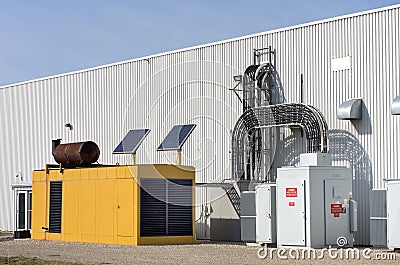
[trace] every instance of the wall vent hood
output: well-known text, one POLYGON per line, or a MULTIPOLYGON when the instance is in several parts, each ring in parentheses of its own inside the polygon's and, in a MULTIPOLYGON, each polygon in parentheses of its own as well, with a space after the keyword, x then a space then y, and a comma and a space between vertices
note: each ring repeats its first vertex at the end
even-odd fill
POLYGON ((398 96, 396 96, 393 100, 391 107, 391 114, 394 115, 400 115, 400 95, 398 96))
MULTIPOLYGON (((352 99, 344 102, 339 106, 337 113, 337 118, 341 120, 354 120, 361 119, 362 117, 362 99, 352 99)), ((400 107, 399 110, 400 112, 400 107)))

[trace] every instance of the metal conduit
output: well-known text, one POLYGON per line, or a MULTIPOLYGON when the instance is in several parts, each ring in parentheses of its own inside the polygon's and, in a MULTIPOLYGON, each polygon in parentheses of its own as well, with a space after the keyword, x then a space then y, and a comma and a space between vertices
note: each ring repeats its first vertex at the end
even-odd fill
POLYGON ((327 134, 328 128, 325 118, 319 110, 312 106, 298 103, 291 103, 289 104, 280 104, 251 108, 244 112, 238 120, 234 128, 232 138, 232 177, 235 179, 244 179, 245 171, 245 162, 247 158, 246 153, 249 143, 248 137, 252 134, 253 131, 260 128, 284 126, 291 127, 301 127, 304 131, 307 142, 307 152, 327 152, 328 146, 327 134))
MULTIPOLYGON (((274 88, 274 67, 270 62, 259 65, 251 65, 244 71, 243 86, 243 112, 247 111, 248 109, 271 105, 272 97, 272 91, 274 88)), ((271 140, 276 137, 276 129, 269 128, 266 130, 256 129, 252 131, 248 138, 247 151, 247 157, 246 164, 251 164, 247 168, 247 173, 249 179, 262 179, 268 174, 272 161, 271 156, 275 147, 270 144, 275 142, 271 140)))

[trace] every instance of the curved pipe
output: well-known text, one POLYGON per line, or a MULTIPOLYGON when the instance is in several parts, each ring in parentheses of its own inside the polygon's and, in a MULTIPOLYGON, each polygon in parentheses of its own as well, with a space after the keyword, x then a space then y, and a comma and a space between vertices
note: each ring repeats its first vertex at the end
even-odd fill
POLYGON ((288 104, 281 104, 258 107, 249 109, 242 114, 235 125, 232 137, 232 175, 234 179, 239 179, 243 177, 245 167, 243 163, 240 163, 241 157, 245 155, 245 151, 248 144, 246 140, 253 130, 263 127, 275 127, 279 126, 296 127, 301 127, 305 134, 307 141, 307 152, 317 152, 315 151, 327 152, 328 146, 327 135, 328 127, 325 119, 321 112, 313 106, 297 103, 292 103, 288 104))

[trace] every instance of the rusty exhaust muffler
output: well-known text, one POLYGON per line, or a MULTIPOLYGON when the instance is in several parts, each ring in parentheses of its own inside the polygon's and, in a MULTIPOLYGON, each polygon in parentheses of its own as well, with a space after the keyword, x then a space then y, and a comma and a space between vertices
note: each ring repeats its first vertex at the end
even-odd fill
POLYGON ((60 144, 60 139, 52 140, 53 150, 53 156, 56 162, 63 165, 89 165, 96 162, 100 156, 100 152, 99 148, 96 143, 91 141, 81 142, 72 143, 60 144))

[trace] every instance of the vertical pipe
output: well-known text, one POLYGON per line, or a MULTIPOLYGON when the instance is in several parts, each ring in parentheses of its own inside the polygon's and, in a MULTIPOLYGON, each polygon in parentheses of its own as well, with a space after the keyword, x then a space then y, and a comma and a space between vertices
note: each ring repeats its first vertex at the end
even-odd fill
POLYGON ((132 165, 136 165, 136 154, 134 154, 136 153, 132 154, 132 165))
POLYGON ((177 153, 177 164, 180 165, 181 165, 181 153, 182 155, 181 150, 178 150, 177 153))
POLYGON ((61 142, 61 139, 55 139, 53 140, 52 141, 52 154, 54 154, 54 152, 57 146, 59 146, 61 142))
POLYGON ((272 48, 270 45, 268 49, 270 50, 268 50, 269 58, 269 63, 272 64, 272 48))
POLYGON ((304 103, 303 92, 303 74, 301 74, 300 77, 301 81, 300 79, 300 102, 303 103, 304 103))

